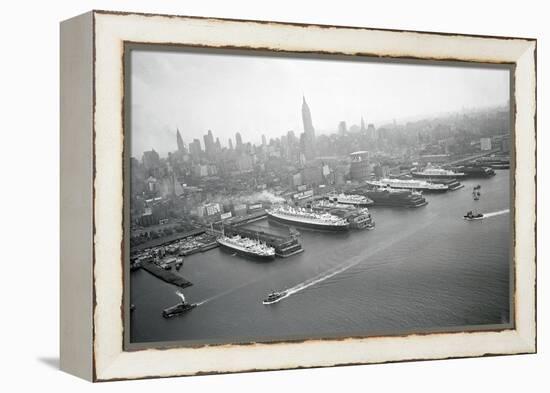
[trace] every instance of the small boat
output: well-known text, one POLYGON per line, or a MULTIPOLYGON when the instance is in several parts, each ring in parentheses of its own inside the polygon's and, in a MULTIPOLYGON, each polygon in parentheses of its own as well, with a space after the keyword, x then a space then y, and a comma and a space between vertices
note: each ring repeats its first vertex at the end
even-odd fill
POLYGON ((481 195, 480 188, 481 190, 481 185, 476 185, 478 186, 474 186, 472 194, 475 201, 479 200, 481 195))
POLYGON ((163 310, 162 314, 164 318, 169 318, 181 315, 189 311, 197 306, 197 304, 188 303, 185 298, 182 292, 176 290, 176 294, 181 298, 181 302, 171 307, 169 307, 163 310))
POLYGON ((281 300, 287 296, 288 296, 288 292, 287 291, 277 292, 274 291, 269 294, 266 299, 264 299, 262 303, 265 305, 267 305, 275 303, 281 300))
POLYGON ((468 211, 463 217, 464 219, 469 221, 474 220, 482 220, 484 217, 484 215, 480 213, 475 214, 471 211, 468 211))

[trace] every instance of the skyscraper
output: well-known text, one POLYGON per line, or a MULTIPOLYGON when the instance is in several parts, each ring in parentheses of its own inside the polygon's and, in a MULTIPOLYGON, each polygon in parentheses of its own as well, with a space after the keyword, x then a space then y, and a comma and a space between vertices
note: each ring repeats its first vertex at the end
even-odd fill
POLYGON ((233 145, 232 140, 230 137, 228 140, 228 144, 229 150, 233 150, 233 145))
POLYGON ((215 147, 214 138, 211 130, 208 130, 208 133, 202 138, 204 139, 205 151, 207 158, 212 159, 215 155, 215 147))
POLYGON ((242 150, 242 138, 240 132, 238 132, 235 134, 236 144, 236 149, 238 150, 242 150))
POLYGON ((341 134, 346 134, 347 132, 347 125, 345 121, 340 121, 339 125, 338 126, 338 132, 341 134))
POLYGON ((370 139, 374 141, 375 141, 378 139, 378 135, 377 134, 376 129, 374 126, 374 124, 370 123, 367 128, 367 134, 370 139))
POLYGON ((177 141, 177 148, 178 152, 183 153, 185 153, 185 146, 180 133, 178 128, 176 137, 177 141))
POLYGON ((303 125, 304 131, 303 146, 304 150, 304 154, 307 160, 315 158, 315 131, 312 122, 311 113, 304 96, 303 95, 302 112, 303 125))
POLYGON ((191 156, 193 161, 196 162, 200 161, 201 151, 201 147, 200 140, 195 138, 191 144, 189 145, 190 153, 191 156))
POLYGON ((363 118, 361 115, 361 124, 360 131, 361 133, 365 133, 366 132, 365 123, 363 118))
POLYGON ((150 170, 155 169, 160 167, 160 158, 158 153, 153 149, 151 151, 147 151, 143 152, 142 159, 142 163, 145 169, 149 171, 150 170))
POLYGON ((262 135, 262 145, 265 146, 267 144, 266 137, 265 135, 262 135))

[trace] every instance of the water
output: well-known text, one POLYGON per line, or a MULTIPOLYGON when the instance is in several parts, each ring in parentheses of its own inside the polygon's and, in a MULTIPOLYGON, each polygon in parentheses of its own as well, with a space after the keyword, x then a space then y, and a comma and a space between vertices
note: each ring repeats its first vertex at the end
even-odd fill
MULTIPOLYGON (((189 343, 286 340, 311 337, 360 336, 429 330, 443 330, 467 326, 476 327, 508 323, 510 319, 510 230, 509 171, 498 171, 494 178, 465 180, 463 189, 443 194, 427 195, 429 205, 417 209, 371 208, 377 227, 371 231, 354 231, 344 234, 301 231, 305 252, 286 259, 277 258, 274 262, 257 262, 217 249, 187 257, 180 273, 195 284, 183 291, 187 299, 200 305, 185 315, 167 320, 160 315, 163 309, 180 301, 174 287, 141 270, 131 273, 131 302, 137 306, 131 317, 131 342, 183 341, 189 343), (261 303, 268 293, 287 289, 290 295, 274 305, 266 306, 261 303), (466 221, 461 218, 469 210, 486 213, 486 219, 479 221, 466 221), (481 184, 481 200, 473 201, 471 191, 475 184, 481 184)), ((253 223, 279 229, 283 228, 265 220, 253 223)))

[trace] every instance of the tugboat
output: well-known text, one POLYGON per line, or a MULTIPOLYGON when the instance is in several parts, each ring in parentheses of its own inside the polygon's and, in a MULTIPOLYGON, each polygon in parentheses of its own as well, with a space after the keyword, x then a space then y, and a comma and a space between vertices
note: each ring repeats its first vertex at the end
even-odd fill
POLYGON ((274 291, 269 294, 266 299, 264 299, 262 303, 265 305, 268 305, 273 304, 281 300, 287 296, 288 296, 288 292, 286 291, 278 292, 274 291))
POLYGON ((189 311, 197 306, 197 304, 187 303, 185 297, 181 291, 176 291, 176 294, 181 298, 181 302, 171 307, 164 309, 162 314, 164 318, 170 318, 176 316, 181 315, 189 311))
POLYGON ((477 220, 482 220, 484 217, 484 215, 480 213, 474 214, 473 211, 468 211, 463 217, 464 219, 468 221, 477 220))

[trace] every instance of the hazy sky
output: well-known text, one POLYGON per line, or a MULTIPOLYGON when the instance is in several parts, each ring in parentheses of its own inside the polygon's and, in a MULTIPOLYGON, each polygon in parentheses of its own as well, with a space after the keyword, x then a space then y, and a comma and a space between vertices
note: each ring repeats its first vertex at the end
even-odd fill
POLYGON ((246 142, 260 143, 262 133, 269 138, 280 136, 293 129, 297 135, 303 131, 301 114, 302 94, 306 96, 317 133, 334 132, 342 119, 349 125, 359 124, 362 115, 366 122, 378 125, 382 122, 455 111, 467 108, 485 107, 505 104, 509 98, 509 75, 507 70, 496 69, 423 65, 392 64, 376 62, 316 59, 179 52, 174 51, 158 52, 133 50, 131 60, 132 73, 131 77, 132 155, 140 158, 143 151, 153 148, 163 155, 176 149, 175 132, 178 127, 186 144, 198 137, 204 149, 202 136, 210 129, 224 147, 238 130, 246 142))

